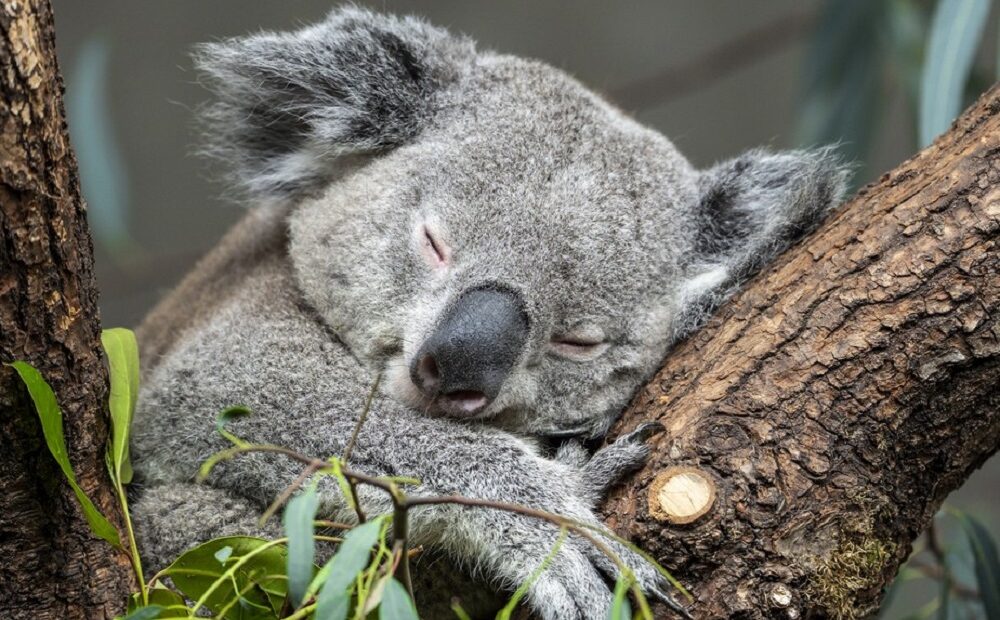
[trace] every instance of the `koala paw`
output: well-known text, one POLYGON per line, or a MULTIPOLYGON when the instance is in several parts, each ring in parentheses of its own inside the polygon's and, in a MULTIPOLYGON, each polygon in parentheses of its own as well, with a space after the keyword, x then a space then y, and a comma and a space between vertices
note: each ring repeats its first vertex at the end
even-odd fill
POLYGON ((645 442, 651 437, 665 429, 659 422, 647 422, 619 438, 612 444, 597 451, 582 468, 582 474, 585 487, 584 493, 596 503, 605 495, 610 488, 622 480, 625 475, 641 467, 649 457, 650 451, 645 442))
MULTIPOLYGON (((659 601, 681 617, 689 620, 693 619, 685 607, 669 594, 673 587, 659 571, 642 556, 630 548, 615 541, 606 541, 607 545, 629 569, 633 574, 642 591, 648 598, 659 601)), ((620 567, 610 558, 600 550, 594 548, 594 562, 607 574, 618 578, 621 572, 620 567)))
POLYGON ((607 618, 613 602, 613 595, 606 578, 617 579, 622 571, 616 560, 622 562, 634 576, 639 586, 647 597, 660 601, 683 618, 691 619, 688 611, 668 593, 672 586, 646 559, 626 546, 598 534, 596 538, 618 558, 613 559, 589 541, 575 535, 566 540, 558 555, 532 586, 529 595, 532 607, 543 620, 594 620, 607 618))

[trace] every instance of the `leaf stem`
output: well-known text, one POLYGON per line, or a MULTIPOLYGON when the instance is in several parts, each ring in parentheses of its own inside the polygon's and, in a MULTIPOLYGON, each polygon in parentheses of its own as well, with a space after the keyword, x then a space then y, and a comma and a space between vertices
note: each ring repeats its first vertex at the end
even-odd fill
POLYGON ((127 534, 128 536, 130 557, 138 582, 143 605, 148 605, 148 588, 145 581, 140 557, 138 551, 132 523, 128 506, 127 497, 120 479, 115 479, 114 485, 122 511, 127 534))

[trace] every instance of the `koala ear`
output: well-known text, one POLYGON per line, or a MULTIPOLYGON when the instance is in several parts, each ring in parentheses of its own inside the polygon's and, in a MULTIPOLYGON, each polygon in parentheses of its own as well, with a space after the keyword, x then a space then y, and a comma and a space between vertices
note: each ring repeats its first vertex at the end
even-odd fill
POLYGON ((384 16, 353 7, 334 10, 324 21, 294 32, 279 33, 268 32, 202 45, 195 49, 195 65, 217 98, 202 109, 208 152, 228 166, 234 183, 257 199, 284 199, 299 196, 330 180, 333 158, 350 153, 373 152, 399 145, 418 132, 429 115, 433 94, 455 80, 474 55, 474 45, 469 39, 453 36, 418 19, 384 16))
POLYGON ((678 337, 696 329, 738 286, 819 224, 828 213, 842 201, 850 176, 850 168, 843 164, 831 146, 823 149, 773 152, 761 149, 751 151, 702 172, 699 178, 699 203, 696 208, 695 245, 686 269, 687 277, 680 290, 679 308, 683 314, 677 325, 678 337))

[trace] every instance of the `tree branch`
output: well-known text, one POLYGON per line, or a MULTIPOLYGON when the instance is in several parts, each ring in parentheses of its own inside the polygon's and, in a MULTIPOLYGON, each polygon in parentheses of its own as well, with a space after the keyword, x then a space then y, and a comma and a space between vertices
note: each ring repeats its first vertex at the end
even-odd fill
MULTIPOLYGON (((76 160, 66 134, 62 98, 62 82, 56 60, 51 8, 46 0, 11 0, 0 2, 0 363, 23 359, 39 369, 55 391, 63 412, 66 441, 78 482, 98 507, 121 529, 117 503, 105 466, 107 376, 102 360, 91 242, 79 188, 76 160)), ((0 366, 0 558, 0 617, 49 619, 110 618, 122 611, 135 581, 128 557, 92 535, 74 496, 44 444, 38 417, 11 369, 0 366)))
POLYGON ((881 593, 945 497, 997 450, 1000 428, 1000 266, 997 245, 1000 222, 1000 87, 993 87, 929 148, 862 190, 825 225, 732 299, 706 328, 675 348, 656 377, 640 392, 616 429, 619 433, 643 421, 660 420, 669 430, 656 441, 651 462, 605 504, 607 523, 652 553, 695 593, 695 617, 761 618, 813 616, 860 617, 877 608, 881 593), (702 482, 674 482, 678 465, 696 471, 702 482), (711 496, 696 489, 702 483, 711 488, 711 496))

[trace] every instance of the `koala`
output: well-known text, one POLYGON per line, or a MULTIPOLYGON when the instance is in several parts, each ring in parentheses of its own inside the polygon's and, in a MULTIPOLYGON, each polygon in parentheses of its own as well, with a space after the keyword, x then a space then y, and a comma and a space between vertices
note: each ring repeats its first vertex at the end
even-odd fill
MULTIPOLYGON (((592 454, 583 444, 602 438, 639 386, 650 377, 673 343, 698 326, 739 285, 823 218, 843 195, 849 172, 830 149, 777 152, 754 150, 705 170, 695 169, 664 135, 641 125, 563 72, 539 62, 476 49, 474 42, 414 18, 386 16, 351 7, 336 9, 322 22, 288 33, 268 32, 202 45, 195 62, 215 98, 202 109, 210 154, 223 163, 233 192, 251 210, 137 330, 145 367, 131 446, 136 472, 134 510, 142 552, 151 569, 161 568, 184 549, 217 535, 256 532, 259 513, 300 473, 300 465, 276 454, 254 453, 223 463, 202 486, 193 482, 199 463, 228 444, 215 430, 217 413, 239 403, 253 412, 229 425, 237 436, 323 458, 343 453, 371 391, 375 393, 348 465, 370 475, 413 476, 420 482, 406 488, 414 496, 452 494, 529 506, 603 528, 593 511, 607 489, 646 459, 647 426, 592 454)), ((515 513, 444 505, 417 507, 410 517, 412 543, 431 550, 413 568, 441 587, 464 575, 486 593, 509 591, 527 580, 559 537, 557 526, 515 513)), ((545 620, 606 618, 617 567, 583 537, 571 536, 525 596, 532 611, 545 620)), ((637 554, 612 542, 648 594, 678 609, 657 571, 637 554)), ((320 486, 321 511, 342 522, 356 518, 334 485, 320 486)), ((385 492, 361 486, 358 501, 369 516, 392 511, 385 492)), ((424 617, 452 617, 421 598, 417 600, 424 617)), ((469 601, 475 588, 443 590, 469 601)), ((481 616, 489 616, 490 594, 483 594, 481 616)))

